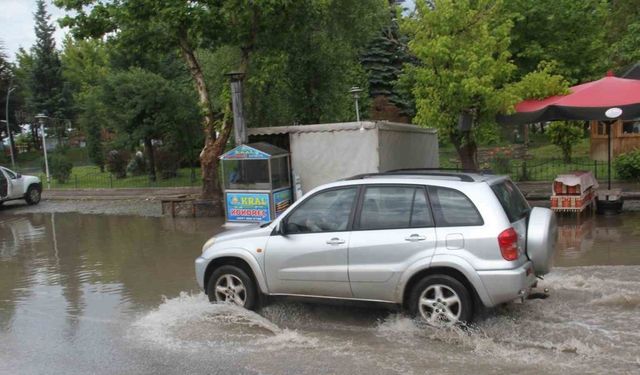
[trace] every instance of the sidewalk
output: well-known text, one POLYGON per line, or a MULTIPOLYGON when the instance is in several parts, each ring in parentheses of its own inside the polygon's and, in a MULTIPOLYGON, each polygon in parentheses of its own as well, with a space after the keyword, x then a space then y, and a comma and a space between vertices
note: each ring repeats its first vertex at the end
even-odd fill
MULTIPOLYGON (((124 188, 102 189, 45 189, 42 194, 43 199, 52 200, 129 200, 133 199, 146 200, 159 200, 169 198, 173 198, 198 195, 201 191, 201 187, 183 187, 179 188, 124 188)), ((546 200, 550 199, 551 191, 551 181, 541 181, 539 182, 518 182, 517 184, 528 200, 546 200)), ((612 188, 621 188, 623 192, 623 196, 625 200, 640 200, 640 183, 628 182, 612 182, 612 188)), ((607 181, 599 181, 601 189, 605 187, 607 181)))
POLYGON ((183 187, 179 188, 129 188, 97 189, 43 189, 42 198, 46 200, 130 200, 134 199, 139 200, 159 200, 167 198, 174 198, 201 194, 201 187, 183 187))
MULTIPOLYGON (((517 184, 527 199, 531 201, 538 200, 549 200, 551 195, 552 183, 551 181, 543 181, 539 182, 517 182, 517 184)), ((611 186, 613 189, 618 188, 622 189, 622 195, 625 200, 640 200, 640 183, 634 182, 612 182, 611 186)), ((606 180, 599 180, 599 189, 606 189, 607 181, 606 180)))

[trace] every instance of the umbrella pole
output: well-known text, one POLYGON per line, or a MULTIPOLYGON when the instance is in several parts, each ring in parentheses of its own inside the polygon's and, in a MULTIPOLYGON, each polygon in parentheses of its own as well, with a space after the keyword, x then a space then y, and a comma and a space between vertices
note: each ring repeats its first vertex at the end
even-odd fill
POLYGON ((607 126, 608 126, 608 176, 608 190, 611 190, 611 122, 609 122, 607 126))

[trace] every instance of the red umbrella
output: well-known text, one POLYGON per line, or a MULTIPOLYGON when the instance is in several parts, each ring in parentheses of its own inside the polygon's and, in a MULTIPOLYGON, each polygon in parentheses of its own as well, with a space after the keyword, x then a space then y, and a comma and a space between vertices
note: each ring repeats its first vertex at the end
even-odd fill
POLYGON ((610 71, 605 78, 571 87, 568 95, 554 96, 541 100, 526 100, 516 105, 516 114, 498 117, 498 121, 504 124, 516 125, 559 120, 606 120, 619 119, 628 120, 640 118, 640 80, 614 77, 610 71), (607 111, 612 108, 618 108, 622 111, 609 111, 607 117, 607 111))
POLYGON ((506 116, 502 116, 498 119, 501 123, 514 125, 559 120, 611 120, 604 114, 609 108, 616 107, 622 109, 622 114, 620 118, 624 120, 640 118, 640 80, 614 77, 611 72, 605 77, 598 80, 574 86, 570 88, 571 93, 563 96, 554 96, 541 100, 526 100, 516 105, 516 113, 506 116))

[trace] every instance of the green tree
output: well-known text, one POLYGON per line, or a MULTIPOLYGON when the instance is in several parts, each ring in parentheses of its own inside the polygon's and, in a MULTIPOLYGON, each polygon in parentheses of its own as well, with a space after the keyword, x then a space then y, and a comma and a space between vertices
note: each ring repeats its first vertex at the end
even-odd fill
POLYGON ((566 89, 559 77, 552 77, 547 70, 536 71, 518 83, 512 80, 516 67, 511 61, 509 49, 512 22, 504 10, 502 1, 484 0, 438 0, 430 4, 418 0, 416 14, 405 21, 404 28, 413 38, 409 44, 410 49, 420 61, 419 65, 408 69, 415 83, 413 89, 416 100, 417 113, 414 120, 418 125, 436 127, 441 138, 450 140, 458 152, 463 168, 477 169, 477 136, 496 126, 495 119, 497 114, 512 111, 515 102, 534 96, 521 93, 549 94, 566 89), (472 119, 471 131, 462 131, 458 126, 458 117, 464 114, 472 119))
POLYGON ((465 1, 438 0, 433 9, 423 1, 418 1, 415 17, 408 19, 405 24, 406 29, 414 38, 409 44, 411 50, 423 63, 413 69, 416 82, 413 91, 416 98, 417 115, 414 121, 421 125, 437 127, 441 137, 448 138, 457 150, 464 168, 475 169, 477 165, 476 155, 477 147, 474 133, 481 127, 490 126, 496 113, 503 109, 510 98, 503 89, 516 67, 510 62, 509 45, 509 35, 512 25, 511 21, 502 14, 501 3, 487 0, 465 1), (473 117, 475 130, 471 132, 462 131, 457 127, 458 117, 464 113, 473 117))
POLYGON ((66 17, 62 24, 72 27, 75 37, 102 37, 108 34, 111 41, 134 55, 138 53, 145 55, 153 51, 161 53, 179 52, 187 67, 197 94, 201 115, 204 138, 204 146, 200 157, 203 181, 203 198, 221 202, 221 191, 218 181, 218 158, 224 151, 232 126, 230 121, 225 122, 224 109, 214 108, 210 95, 209 87, 197 51, 199 47, 216 48, 228 42, 243 39, 243 59, 248 58, 260 27, 259 23, 281 14, 282 8, 289 1, 279 0, 252 2, 240 0, 215 1, 199 0, 187 2, 171 0, 124 0, 116 2, 61 0, 55 0, 56 5, 75 11, 75 15, 66 17))
POLYGON ((611 9, 611 13, 606 24, 607 35, 607 39, 611 46, 611 62, 614 68, 627 68, 631 65, 640 61, 640 1, 636 0, 615 0, 610 2, 611 9))
MULTIPOLYGON (((291 104, 307 117, 299 120, 324 118, 323 107, 329 104, 340 103, 346 110, 348 103, 346 94, 337 95, 336 87, 341 89, 354 83, 348 79, 338 84, 337 76, 345 78, 345 74, 339 75, 343 59, 357 54, 333 54, 345 40, 351 42, 364 35, 359 31, 371 28, 371 10, 365 12, 366 7, 376 3, 383 4, 383 0, 349 1, 327 0, 307 0, 303 1, 275 0, 252 1, 246 0, 226 0, 220 1, 202 0, 186 1, 164 0, 123 0, 115 2, 106 2, 95 0, 54 0, 57 5, 76 12, 63 20, 63 25, 70 26, 76 37, 107 37, 111 44, 133 56, 157 52, 163 54, 178 51, 187 68, 197 94, 202 121, 204 144, 200 157, 203 180, 203 198, 221 201, 221 191, 218 181, 218 158, 224 151, 232 125, 225 113, 229 104, 216 107, 210 92, 221 92, 222 88, 212 87, 205 74, 199 50, 205 49, 215 51, 226 46, 232 46, 240 50, 239 65, 234 69, 253 74, 256 80, 248 84, 257 87, 264 82, 258 72, 278 69, 277 64, 284 59, 290 67, 305 73, 299 75, 293 70, 290 81, 296 85, 289 88, 290 97, 298 101, 291 104), (266 64, 263 69, 250 70, 250 62, 256 50, 276 45, 279 52, 263 54, 266 64), (291 39, 299 41, 290 55, 282 52, 289 48, 291 39), (331 95, 322 95, 328 82, 331 95), (347 25, 352 33, 342 31, 347 25), (300 54, 302 50, 309 55, 300 54)), ((251 96, 257 99, 262 91, 254 88, 247 98, 251 109, 251 96)))
POLYGON ((535 1, 525 0, 510 0, 504 2, 505 11, 513 18, 514 24, 511 33, 511 43, 509 49, 513 57, 513 61, 517 67, 517 76, 523 76, 537 69, 539 64, 545 62, 555 64, 555 71, 564 77, 573 84, 603 77, 605 72, 609 69, 608 46, 606 42, 607 24, 609 13, 609 2, 605 0, 539 0, 535 1))
POLYGON ((70 119, 72 106, 70 89, 63 79, 61 62, 55 45, 54 34, 55 28, 50 22, 50 16, 47 11, 44 0, 36 0, 37 8, 35 15, 35 28, 36 42, 31 50, 33 60, 28 81, 28 106, 32 113, 46 113, 50 116, 62 119, 70 119))
MULTIPOLYGON (((386 24, 378 35, 368 44, 361 57, 361 62, 368 74, 369 88, 369 95, 376 101, 381 102, 383 108, 377 109, 384 118, 385 104, 390 103, 400 115, 411 116, 415 113, 412 97, 398 86, 398 81, 405 64, 410 64, 415 61, 408 50, 408 38, 400 32, 399 21, 401 10, 395 0, 389 0, 389 16, 386 24)), ((390 113, 391 117, 398 117, 394 113, 390 113)))
POLYGON ((77 125, 83 130, 86 136, 89 159, 104 172, 105 156, 103 145, 102 132, 108 121, 105 106, 102 100, 102 84, 111 71, 105 43, 101 40, 91 39, 75 40, 69 37, 64 40, 63 51, 61 57, 64 78, 70 83, 73 93, 77 125))
MULTIPOLYGON (((6 105, 7 93, 12 85, 14 80, 14 76, 13 69, 4 50, 4 46, 0 40, 0 119, 5 120, 6 116, 6 105)), ((5 137, 9 136, 6 132, 6 126, 2 126, 0 129, 0 135, 4 134, 4 137, 0 137, 0 145, 5 137)), ((12 119, 9 120, 13 123, 12 119)))
POLYGON ((157 74, 138 68, 131 68, 130 70, 113 74, 108 77, 104 86, 104 101, 108 107, 113 127, 119 129, 121 134, 131 146, 135 146, 139 141, 143 141, 149 164, 149 173, 150 179, 156 181, 156 161, 154 140, 163 140, 178 127, 183 128, 188 122, 197 122, 197 106, 192 97, 173 82, 168 80, 157 74))
POLYGON ((354 120, 353 99, 348 93, 351 86, 358 85, 366 90, 368 86, 367 74, 358 60, 362 50, 381 28, 385 17, 388 13, 388 6, 384 0, 332 1, 303 0, 293 2, 287 6, 286 13, 273 20, 272 32, 259 35, 259 43, 255 44, 251 61, 247 66, 246 99, 250 126, 281 125, 296 123, 302 124, 354 120))
POLYGON ((546 133, 552 143, 560 148, 563 156, 563 160, 567 163, 571 163, 572 150, 573 146, 583 137, 583 131, 579 123, 567 121, 557 121, 547 125, 546 133))

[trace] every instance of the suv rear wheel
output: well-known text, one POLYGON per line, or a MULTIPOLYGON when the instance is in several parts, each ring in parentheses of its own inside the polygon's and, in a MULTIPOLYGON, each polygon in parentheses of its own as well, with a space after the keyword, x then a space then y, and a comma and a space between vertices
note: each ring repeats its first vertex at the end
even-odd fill
POLYGON ((424 278, 416 284, 411 293, 409 299, 409 310, 412 315, 420 318, 430 325, 435 326, 451 326, 459 323, 470 322, 473 314, 472 300, 469 292, 465 286, 458 280, 448 275, 431 275, 424 278))
POLYGON ((209 279, 207 287, 208 298, 211 302, 222 303, 231 303, 253 311, 257 306, 257 292, 254 284, 252 280, 245 271, 235 266, 226 265, 218 268, 212 273, 209 279))

